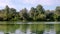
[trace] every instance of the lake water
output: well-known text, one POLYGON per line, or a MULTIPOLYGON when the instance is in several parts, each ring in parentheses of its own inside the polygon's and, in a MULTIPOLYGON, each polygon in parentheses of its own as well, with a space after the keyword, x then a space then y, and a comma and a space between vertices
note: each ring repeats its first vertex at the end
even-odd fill
POLYGON ((60 34, 60 26, 59 22, 28 22, 30 23, 24 22, 4 22, 6 23, 2 22, 0 24, 0 34, 60 34))

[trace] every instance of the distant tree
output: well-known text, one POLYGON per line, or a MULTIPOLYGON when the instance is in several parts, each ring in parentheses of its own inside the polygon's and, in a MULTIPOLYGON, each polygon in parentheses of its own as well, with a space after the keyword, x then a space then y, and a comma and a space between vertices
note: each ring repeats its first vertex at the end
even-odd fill
POLYGON ((55 10, 55 14, 54 17, 56 21, 60 21, 60 6, 57 6, 55 10))
POLYGON ((3 20, 4 16, 3 14, 3 10, 0 10, 0 21, 3 20))
POLYGON ((57 11, 60 15, 60 6, 57 6, 56 9, 56 13, 57 11))
POLYGON ((43 14, 39 14, 37 17, 37 21, 45 21, 46 17, 47 16, 43 14))
POLYGON ((27 20, 28 18, 28 16, 27 9, 25 8, 19 11, 21 12, 19 13, 21 20, 27 20))
POLYGON ((42 21, 40 20, 44 21, 46 16, 43 14, 45 14, 45 10, 44 9, 41 5, 37 5, 37 7, 36 8, 38 13, 37 18, 38 21, 42 21))
POLYGON ((4 19, 4 20, 8 20, 9 16, 9 9, 10 9, 7 4, 4 10, 5 13, 3 14, 5 14, 4 19))
POLYGON ((21 10, 19 11, 21 12, 17 12, 15 8, 9 8, 9 6, 7 4, 6 7, 4 9, 0 10, 0 21, 4 21, 5 19, 5 21, 16 20, 20 20, 25 21, 23 20, 30 21, 60 21, 60 6, 57 6, 55 10, 45 10, 42 5, 37 5, 36 8, 32 7, 31 8, 29 12, 27 12, 29 11, 25 8, 21 10))
POLYGON ((9 8, 7 4, 4 10, 4 15, 5 15, 3 20, 9 21, 9 20, 13 19, 16 15, 16 9, 12 8, 9 8))
POLYGON ((38 12, 37 12, 36 8, 32 7, 29 13, 31 19, 36 20, 38 19, 36 19, 37 17, 38 12))
POLYGON ((54 21, 54 11, 46 10, 45 15, 46 13, 46 20, 49 21, 54 21))
POLYGON ((18 18, 15 18, 17 15, 16 9, 12 8, 10 8, 9 13, 10 16, 8 17, 13 20, 18 18))
POLYGON ((9 13, 9 9, 8 5, 6 5, 5 10, 7 14, 9 13))
POLYGON ((5 7, 5 11, 6 19, 4 20, 8 20, 6 21, 10 20, 16 16, 16 9, 12 8, 10 8, 7 6, 5 7))
POLYGON ((36 8, 39 13, 44 14, 45 11, 42 5, 37 5, 37 7, 36 8))

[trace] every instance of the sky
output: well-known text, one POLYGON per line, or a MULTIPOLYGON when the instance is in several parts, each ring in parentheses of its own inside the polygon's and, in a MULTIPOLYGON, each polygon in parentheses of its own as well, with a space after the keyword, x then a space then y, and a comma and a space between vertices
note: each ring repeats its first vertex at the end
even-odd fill
POLYGON ((0 0, 0 9, 6 8, 4 7, 7 5, 11 8, 16 8, 14 9, 20 10, 24 8, 27 8, 29 11, 31 7, 35 7, 39 4, 42 5, 45 10, 49 10, 47 9, 52 10, 53 10, 57 7, 55 6, 60 6, 60 0, 0 0))

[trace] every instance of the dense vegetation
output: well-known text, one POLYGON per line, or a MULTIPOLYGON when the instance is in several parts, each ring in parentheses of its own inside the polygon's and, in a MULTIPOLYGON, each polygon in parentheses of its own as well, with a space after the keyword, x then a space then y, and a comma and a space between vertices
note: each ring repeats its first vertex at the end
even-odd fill
POLYGON ((0 10, 0 21, 19 21, 17 20, 24 21, 60 21, 60 6, 57 6, 55 10, 45 10, 42 5, 37 5, 36 8, 32 7, 29 11, 25 8, 19 11, 18 11, 14 8, 9 8, 7 4, 6 7, 4 9, 0 10))

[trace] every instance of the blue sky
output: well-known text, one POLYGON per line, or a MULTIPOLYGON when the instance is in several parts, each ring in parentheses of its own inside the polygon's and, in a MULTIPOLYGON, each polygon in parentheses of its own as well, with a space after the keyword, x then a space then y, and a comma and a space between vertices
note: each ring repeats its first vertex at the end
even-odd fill
POLYGON ((55 6, 60 6, 60 0, 0 0, 0 9, 6 8, 5 7, 7 4, 11 9, 11 7, 16 9, 19 10, 23 9, 24 8, 30 9, 31 7, 35 7, 39 4, 41 4, 45 10, 49 10, 47 9, 52 10, 53 10, 57 7, 55 6))

